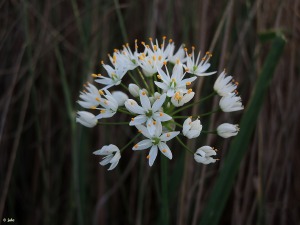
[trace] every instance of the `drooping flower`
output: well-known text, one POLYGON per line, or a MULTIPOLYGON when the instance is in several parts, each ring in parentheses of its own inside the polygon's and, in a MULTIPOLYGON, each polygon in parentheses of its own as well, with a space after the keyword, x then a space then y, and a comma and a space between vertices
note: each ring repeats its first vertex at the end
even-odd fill
POLYGON ((128 94, 123 93, 125 92, 119 91, 113 91, 112 93, 112 97, 117 101, 118 105, 118 106, 122 106, 126 103, 124 102, 129 99, 127 95, 128 94))
POLYGON ((208 164, 216 162, 216 159, 210 157, 216 155, 216 152, 212 147, 208 146, 204 146, 197 149, 196 153, 194 153, 194 158, 196 162, 204 164, 208 164))
POLYGON ((241 97, 236 95, 237 94, 230 94, 232 95, 225 96, 220 99, 219 105, 222 110, 222 111, 226 112, 230 112, 237 111, 244 109, 244 105, 243 107, 241 100, 241 97))
POLYGON ((103 107, 101 108, 93 108, 100 110, 100 115, 99 113, 96 117, 97 119, 108 118, 112 117, 117 111, 118 109, 118 102, 112 95, 108 90, 104 90, 105 92, 106 93, 102 96, 105 98, 102 98, 99 102, 99 104, 103 107))
POLYGON ((217 131, 218 135, 224 138, 228 138, 234 136, 236 136, 238 134, 239 130, 239 126, 236 124, 237 125, 226 123, 224 123, 222 124, 217 127, 217 131))
POLYGON ((196 60, 194 51, 195 49, 196 48, 192 47, 192 54, 188 54, 187 51, 187 49, 185 49, 187 56, 187 61, 185 66, 184 64, 185 70, 186 72, 194 75, 201 76, 208 76, 213 74, 217 72, 206 72, 210 66, 209 59, 211 58, 212 54, 208 52, 207 52, 205 56, 200 60, 200 57, 201 53, 199 52, 196 60))
POLYGON ((100 163, 100 165, 104 166, 110 163, 111 164, 108 170, 113 170, 117 165, 121 157, 120 151, 118 147, 112 144, 108 145, 106 145, 102 147, 102 148, 98 150, 93 152, 93 154, 97 155, 101 155, 105 156, 100 163))
POLYGON ((95 126, 97 123, 97 119, 95 115, 89 112, 85 111, 78 111, 77 113, 76 122, 77 122, 85 126, 90 128, 95 126))
POLYGON ((88 108, 89 109, 95 107, 96 107, 101 103, 99 103, 101 98, 100 94, 97 88, 93 85, 89 83, 88 84, 84 86, 86 87, 87 91, 83 90, 85 91, 81 92, 79 98, 82 100, 78 100, 77 103, 84 108, 88 108))
POLYGON ((194 77, 183 79, 184 77, 182 65, 180 63, 176 63, 173 69, 172 76, 170 77, 167 67, 166 69, 167 75, 161 68, 157 68, 158 74, 159 72, 158 78, 162 80, 162 82, 155 81, 154 83, 165 92, 166 92, 168 97, 172 97, 177 92, 187 93, 187 86, 191 85, 191 81, 192 83, 198 77, 194 77))
POLYGON ((230 95, 235 91, 237 87, 237 83, 233 83, 232 80, 232 76, 226 76, 226 74, 225 69, 219 76, 215 82, 214 85, 214 90, 221 96, 226 96, 230 95))
POLYGON ((178 107, 182 106, 188 102, 193 98, 195 94, 192 90, 193 89, 188 89, 187 93, 182 93, 181 91, 177 91, 175 94, 175 95, 172 96, 171 100, 172 104, 176 107, 178 107))
POLYGON ((195 138, 199 136, 202 130, 202 126, 200 121, 201 120, 197 119, 193 121, 190 117, 186 119, 183 124, 183 129, 182 131, 183 135, 190 139, 195 138))
POLYGON ((163 122, 168 121, 172 119, 172 117, 160 110, 166 99, 166 94, 162 94, 152 105, 149 98, 144 91, 140 91, 140 101, 142 106, 139 106, 136 101, 132 99, 128 99, 125 103, 125 107, 131 112, 139 115, 133 118, 132 118, 130 123, 128 124, 131 126, 139 125, 145 123, 150 134, 153 135, 155 131, 155 124, 161 124, 161 122, 163 122))
POLYGON ((147 138, 141 141, 134 145, 133 150, 142 150, 150 148, 150 151, 148 156, 147 157, 149 160, 149 166, 152 166, 157 156, 158 150, 159 149, 163 155, 165 155, 167 158, 172 159, 172 153, 166 142, 172 139, 177 136, 180 132, 176 131, 162 133, 162 125, 158 123, 155 126, 155 130, 154 134, 150 134, 148 130, 145 126, 141 125, 136 125, 137 129, 147 138))

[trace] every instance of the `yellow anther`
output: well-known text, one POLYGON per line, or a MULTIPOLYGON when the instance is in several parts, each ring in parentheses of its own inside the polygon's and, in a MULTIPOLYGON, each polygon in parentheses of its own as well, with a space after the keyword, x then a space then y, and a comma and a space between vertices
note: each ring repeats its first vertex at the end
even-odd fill
POLYGON ((153 60, 154 62, 156 60, 156 56, 154 54, 152 58, 153 60))
POLYGON ((104 100, 104 104, 107 105, 108 104, 107 100, 104 100))
POLYGON ((153 125, 156 125, 156 121, 153 121, 153 125))
POLYGON ((185 49, 183 50, 187 52, 189 50, 187 48, 183 48, 185 49))
POLYGON ((166 36, 163 36, 162 39, 165 40, 166 38, 166 36))
POLYGON ((93 109, 96 109, 96 106, 92 106, 89 108, 93 109))
POLYGON ((192 48, 193 52, 195 49, 195 47, 193 45, 192 48))
POLYGON ((203 57, 202 60, 203 61, 207 58, 205 57, 203 57))
POLYGON ((176 81, 175 77, 174 79, 173 77, 171 81, 175 83, 176 81))
POLYGON ((162 152, 165 153, 168 151, 165 149, 163 149, 162 152))
POLYGON ((162 58, 162 56, 158 56, 158 57, 159 62, 162 58))
POLYGON ((188 92, 187 93, 189 94, 194 91, 192 89, 188 89, 188 92))
POLYGON ((134 121, 134 118, 131 118, 131 121, 134 121))
POLYGON ((129 43, 126 43, 126 47, 129 47, 129 43))
POLYGON ((144 58, 141 54, 139 57, 140 60, 144 60, 144 58))
POLYGON ((158 80, 159 79, 163 79, 161 77, 161 75, 157 75, 158 80))
POLYGON ((104 61, 102 59, 101 62, 102 66, 104 63, 104 61))
POLYGON ((210 54, 209 53, 209 57, 212 57, 214 55, 210 54))
POLYGON ((185 72, 188 72, 189 70, 189 68, 187 68, 186 67, 185 72))
POLYGON ((166 136, 169 137, 170 137, 170 133, 167 133, 166 136))
POLYGON ((189 85, 191 85, 191 82, 186 82, 187 87, 189 85))
POLYGON ((151 127, 151 124, 146 125, 149 127, 151 127))
POLYGON ((152 41, 152 39, 153 38, 149 37, 149 40, 152 41))
POLYGON ((192 57, 192 54, 188 54, 189 57, 192 57))
POLYGON ((134 148, 138 148, 138 144, 136 144, 135 143, 134 148))
POLYGON ((146 95, 146 92, 144 91, 143 90, 142 95, 146 95))
POLYGON ((100 95, 104 95, 104 92, 101 90, 98 91, 100 95))
POLYGON ((138 133, 142 133, 142 131, 140 130, 138 130, 138 133))
POLYGON ((153 46, 154 51, 158 51, 156 50, 158 49, 156 45, 153 46))
POLYGON ((145 45, 145 42, 141 42, 142 45, 145 45))
POLYGON ((148 156, 145 158, 150 159, 150 155, 146 155, 148 156))
POLYGON ((101 112, 100 113, 102 114, 106 112, 107 111, 103 109, 99 111, 101 112))
POLYGON ((161 111, 159 115, 162 117, 163 115, 163 113, 161 111))
POLYGON ((169 39, 169 43, 172 43, 174 41, 171 39, 169 39))
POLYGON ((114 51, 116 54, 119 50, 118 49, 114 49, 114 51))
POLYGON ((98 77, 98 76, 99 75, 95 74, 90 75, 95 78, 98 77))
POLYGON ((148 45, 146 45, 146 48, 150 48, 150 46, 148 45))
POLYGON ((96 97, 95 100, 99 102, 101 101, 100 98, 96 97))
POLYGON ((208 51, 207 50, 206 55, 209 55, 211 53, 208 51))
POLYGON ((237 82, 234 83, 237 85, 239 85, 239 83, 237 82))
POLYGON ((164 61, 163 64, 166 65, 167 65, 167 61, 164 61))
POLYGON ((180 62, 180 60, 178 58, 176 61, 176 64, 179 64, 180 62))

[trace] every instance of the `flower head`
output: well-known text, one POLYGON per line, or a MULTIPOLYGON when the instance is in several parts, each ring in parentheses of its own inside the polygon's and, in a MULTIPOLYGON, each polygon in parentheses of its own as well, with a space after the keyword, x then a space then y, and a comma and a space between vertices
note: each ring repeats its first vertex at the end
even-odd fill
POLYGON ((141 141, 134 145, 133 150, 143 150, 149 148, 150 148, 150 151, 148 156, 147 157, 149 160, 149 165, 152 166, 157 156, 158 150, 159 149, 163 155, 165 155, 167 158, 172 159, 172 153, 166 142, 172 139, 177 136, 180 132, 177 131, 169 132, 162 133, 162 125, 158 123, 155 126, 155 132, 151 135, 148 130, 145 126, 141 125, 136 125, 137 129, 147 138, 141 141))
POLYGON ((202 128, 202 127, 201 123, 199 119, 196 119, 194 122, 190 117, 186 119, 183 124, 183 129, 182 131, 183 135, 190 139, 198 137, 200 135, 202 128))
POLYGON ((192 90, 193 89, 188 89, 187 93, 184 93, 180 91, 178 91, 172 96, 171 100, 172 104, 176 107, 178 107, 182 106, 188 102, 193 98, 195 94, 192 90))
POLYGON ((233 93, 235 91, 237 87, 237 83, 233 83, 232 80, 232 76, 229 76, 225 77, 226 75, 225 69, 219 76, 215 82, 214 85, 214 90, 221 96, 225 96, 232 95, 232 91, 233 93))
POLYGON ((238 111, 244 109, 244 106, 242 105, 241 98, 240 96, 236 96, 235 94, 233 94, 226 96, 222 97, 219 103, 220 108, 225 112, 229 112, 238 111))
POLYGON ((212 147, 208 146, 204 146, 197 149, 197 150, 195 154, 194 153, 194 158, 196 162, 204 164, 208 164, 216 162, 216 159, 210 157, 216 155, 216 152, 212 147))
POLYGON ((218 135, 224 138, 228 138, 232 136, 236 136, 238 134, 239 130, 239 126, 236 124, 237 125, 226 123, 224 123, 222 124, 217 127, 217 131, 218 135))
POLYGON ((83 90, 85 91, 81 92, 79 98, 82 100, 78 100, 77 103, 84 108, 86 108, 91 109, 89 108, 97 107, 100 103, 100 101, 101 97, 99 92, 97 88, 93 85, 89 83, 86 85, 85 86, 87 90, 83 90))
POLYGON ((95 115, 89 112, 85 111, 78 111, 77 114, 76 122, 77 122, 85 126, 90 128, 95 126, 97 123, 97 119, 95 115))
POLYGON ((104 166, 110 163, 111 163, 110 167, 107 169, 110 170, 114 169, 117 165, 121 157, 120 151, 118 147, 112 144, 109 145, 106 145, 102 147, 102 148, 98 150, 93 152, 93 154, 98 155, 103 155, 105 156, 100 163, 100 165, 104 166))

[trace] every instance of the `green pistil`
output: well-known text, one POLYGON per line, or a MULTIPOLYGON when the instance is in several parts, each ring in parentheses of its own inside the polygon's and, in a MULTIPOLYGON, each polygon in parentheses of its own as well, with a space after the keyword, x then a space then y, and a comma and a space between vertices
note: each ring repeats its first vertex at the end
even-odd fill
POLYGON ((144 114, 148 117, 152 117, 153 113, 152 114, 152 110, 150 110, 144 114))
POLYGON ((153 145, 158 145, 160 141, 161 140, 157 137, 153 137, 155 138, 152 138, 152 141, 153 145))

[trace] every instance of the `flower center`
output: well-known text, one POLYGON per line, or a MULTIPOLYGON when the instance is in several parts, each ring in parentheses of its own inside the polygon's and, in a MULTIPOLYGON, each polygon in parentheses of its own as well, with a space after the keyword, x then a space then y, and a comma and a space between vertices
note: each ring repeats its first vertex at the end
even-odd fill
POLYGON ((152 140, 153 145, 158 145, 160 141, 160 138, 157 137, 153 137, 152 140))
POLYGON ((152 110, 150 110, 144 114, 148 117, 152 117, 153 113, 152 114, 152 110))

